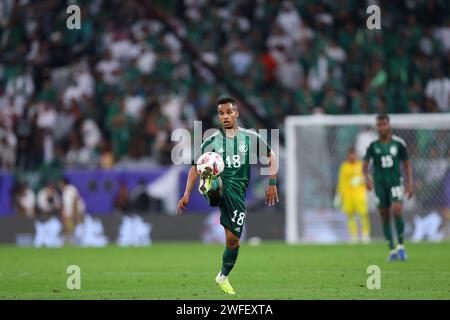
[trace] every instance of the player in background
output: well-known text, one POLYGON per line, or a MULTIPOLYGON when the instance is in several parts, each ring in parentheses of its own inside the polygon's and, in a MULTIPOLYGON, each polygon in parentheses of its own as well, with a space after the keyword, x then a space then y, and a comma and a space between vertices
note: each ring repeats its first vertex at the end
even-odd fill
POLYGON ((62 195, 62 219, 66 241, 70 242, 73 236, 74 230, 76 226, 84 221, 85 209, 85 203, 79 192, 76 187, 70 184, 66 178, 62 178, 59 183, 59 185, 62 195))
POLYGON ((351 242, 355 243, 359 241, 358 232, 358 227, 355 214, 359 215, 361 226, 361 241, 364 243, 370 243, 370 223, 368 213, 368 206, 367 193, 364 176, 362 168, 362 161, 358 159, 356 151, 354 147, 351 147, 348 152, 347 159, 341 165, 339 171, 339 177, 336 194, 334 202, 334 206, 341 209, 347 216, 348 220, 348 228, 351 242))
POLYGON ((220 222, 225 231, 226 245, 222 258, 222 264, 221 269, 215 279, 216 283, 225 294, 236 294, 229 282, 228 277, 236 262, 239 253, 240 239, 245 223, 247 211, 245 204, 246 189, 249 183, 250 173, 250 160, 252 156, 259 156, 259 147, 264 156, 268 156, 270 160, 269 173, 269 183, 265 196, 266 205, 273 206, 278 200, 276 181, 278 165, 275 153, 270 148, 260 135, 252 131, 238 127, 237 120, 239 114, 236 101, 232 98, 226 97, 218 100, 218 115, 222 128, 205 140, 196 154, 188 175, 185 192, 178 204, 177 213, 181 213, 185 209, 198 176, 196 161, 203 153, 210 151, 220 154, 224 161, 225 167, 221 175, 213 180, 210 171, 204 170, 200 177, 199 192, 205 196, 209 202, 210 206, 219 207, 221 213, 220 222))
POLYGON ((37 216, 38 220, 44 221, 54 216, 59 217, 61 212, 62 203, 61 197, 57 189, 54 181, 48 180, 43 188, 38 192, 36 200, 37 206, 37 211, 38 215, 37 216))
POLYGON ((406 195, 409 200, 413 194, 413 183, 412 166, 408 158, 407 150, 405 141, 399 137, 392 134, 391 129, 389 116, 386 114, 379 114, 376 119, 376 125, 379 136, 378 140, 371 143, 368 148, 363 163, 363 169, 368 190, 375 189, 377 203, 381 217, 383 233, 389 245, 390 251, 388 260, 393 261, 398 259, 405 261, 407 258, 404 245, 404 234, 405 224, 402 215, 402 203, 404 192, 403 180, 400 165, 402 161, 406 174, 406 195), (393 214, 398 241, 397 249, 395 248, 394 241, 390 225, 391 209, 393 214), (372 158, 374 171, 372 181, 369 175, 369 162, 372 158))

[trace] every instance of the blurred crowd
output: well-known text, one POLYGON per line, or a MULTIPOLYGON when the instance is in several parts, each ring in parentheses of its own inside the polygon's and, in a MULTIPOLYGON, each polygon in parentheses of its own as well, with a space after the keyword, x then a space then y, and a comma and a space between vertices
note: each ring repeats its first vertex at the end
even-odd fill
MULTIPOLYGON (((65 167, 88 168, 110 168, 131 163, 170 164, 171 133, 174 128, 192 129, 194 120, 203 120, 203 128, 217 125, 215 100, 228 90, 204 64, 215 66, 241 91, 244 98, 282 126, 285 115, 317 113, 336 114, 450 112, 450 2, 445 0, 389 1, 327 0, 297 1, 243 0, 239 1, 205 0, 148 1, 168 16, 171 23, 198 51, 202 61, 194 59, 164 23, 154 19, 145 5, 146 1, 92 0, 65 1, 55 0, 1 0, 0 5, 0 151, 0 168, 35 169, 43 163, 58 161, 65 167), (366 26, 366 7, 377 3, 381 8, 381 30, 368 30, 366 26), (66 27, 67 7, 76 3, 81 9, 81 29, 70 30, 66 27)), ((256 128, 257 123, 246 110, 241 110, 246 126, 256 128)))
MULTIPOLYGON (((13 209, 20 216, 33 220, 35 230, 32 244, 36 247, 60 247, 65 244, 77 244, 83 246, 91 246, 102 247, 108 243, 108 239, 105 235, 103 225, 100 219, 93 217, 88 213, 86 204, 77 187, 70 183, 68 179, 62 177, 58 180, 48 180, 36 194, 26 182, 18 182, 13 191, 13 209)), ((128 194, 128 190, 122 187, 115 199, 114 207, 121 215, 122 222, 118 229, 117 245, 126 246, 132 245, 139 246, 151 244, 150 233, 152 228, 151 224, 145 222, 137 213, 142 213, 138 210, 148 210, 149 197, 140 187, 141 183, 128 194), (136 210, 131 213, 131 209, 136 210)))
POLYGON ((33 190, 24 182, 18 183, 13 191, 13 206, 15 211, 21 216, 43 222, 53 218, 61 224, 61 229, 69 238, 73 233, 76 226, 84 221, 86 210, 85 202, 79 193, 77 188, 69 183, 67 179, 63 178, 58 181, 49 181, 35 194, 33 190))

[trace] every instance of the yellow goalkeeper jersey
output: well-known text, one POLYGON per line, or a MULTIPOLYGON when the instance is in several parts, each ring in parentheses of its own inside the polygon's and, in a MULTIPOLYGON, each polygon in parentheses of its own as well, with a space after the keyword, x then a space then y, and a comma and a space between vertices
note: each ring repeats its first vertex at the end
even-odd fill
POLYGON ((341 166, 339 170, 339 177, 337 191, 340 195, 343 201, 351 199, 356 200, 365 200, 367 196, 364 176, 362 168, 362 161, 358 160, 350 164, 350 161, 345 161, 341 166))

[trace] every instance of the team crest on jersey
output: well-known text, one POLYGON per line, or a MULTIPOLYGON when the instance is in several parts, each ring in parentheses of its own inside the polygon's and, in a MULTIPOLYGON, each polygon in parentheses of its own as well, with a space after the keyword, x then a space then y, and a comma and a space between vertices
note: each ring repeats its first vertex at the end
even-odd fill
POLYGON ((380 153, 380 149, 376 148, 375 151, 376 154, 379 154, 380 153))
POLYGON ((391 146, 390 149, 390 153, 394 156, 396 156, 398 152, 398 150, 396 146, 391 146))
POLYGON ((248 147, 246 143, 243 141, 241 141, 238 148, 240 153, 243 154, 244 154, 248 151, 248 147))

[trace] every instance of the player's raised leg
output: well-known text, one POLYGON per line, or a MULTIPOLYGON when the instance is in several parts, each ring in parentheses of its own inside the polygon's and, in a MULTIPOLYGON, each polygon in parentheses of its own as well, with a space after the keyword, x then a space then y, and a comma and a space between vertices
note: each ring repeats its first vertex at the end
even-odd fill
POLYGON ((222 194, 222 181, 220 177, 215 177, 217 178, 211 178, 209 182, 205 184, 208 185, 207 189, 203 194, 200 190, 202 184, 200 179, 200 183, 199 192, 207 199, 210 206, 215 207, 219 206, 221 200, 222 194))
POLYGON ((207 167, 201 172, 200 177, 199 185, 198 190, 200 194, 205 195, 206 195, 209 190, 211 189, 212 181, 212 169, 207 167))
POLYGON ((405 225, 404 220, 401 213, 402 209, 402 203, 400 202, 394 202, 392 205, 392 209, 394 217, 395 226, 398 240, 397 250, 398 256, 401 261, 405 261, 407 258, 406 252, 404 246, 404 233, 405 225))
POLYGON ((216 282, 219 286, 222 291, 226 294, 234 295, 235 292, 228 280, 228 276, 233 268, 236 262, 238 255, 239 251, 240 243, 239 237, 233 233, 227 228, 225 228, 226 242, 226 247, 223 254, 221 271, 219 273, 216 277, 216 282))
POLYGON ((222 182, 220 176, 214 177, 212 176, 210 168, 206 168, 201 172, 200 177, 199 187, 198 189, 199 193, 203 195, 210 200, 211 197, 216 195, 217 194, 221 195, 220 194, 222 185, 222 182))

